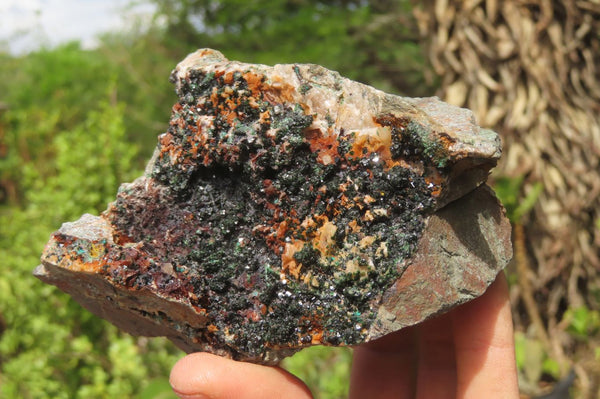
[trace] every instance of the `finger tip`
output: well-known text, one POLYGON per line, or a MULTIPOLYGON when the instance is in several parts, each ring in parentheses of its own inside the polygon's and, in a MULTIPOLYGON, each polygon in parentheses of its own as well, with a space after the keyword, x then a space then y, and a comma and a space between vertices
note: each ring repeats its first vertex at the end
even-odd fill
POLYGON ((248 398, 280 397, 281 392, 286 392, 286 398, 312 398, 310 391, 302 381, 279 367, 264 366, 250 363, 236 361, 208 353, 193 353, 182 358, 172 368, 169 380, 174 391, 180 398, 191 399, 197 399, 223 397, 248 398))
POLYGON ((207 382, 206 375, 206 371, 210 369, 211 357, 214 356, 206 353, 192 353, 180 359, 172 368, 169 379, 170 384, 173 390, 180 398, 193 399, 201 399, 206 397, 202 392, 207 382))

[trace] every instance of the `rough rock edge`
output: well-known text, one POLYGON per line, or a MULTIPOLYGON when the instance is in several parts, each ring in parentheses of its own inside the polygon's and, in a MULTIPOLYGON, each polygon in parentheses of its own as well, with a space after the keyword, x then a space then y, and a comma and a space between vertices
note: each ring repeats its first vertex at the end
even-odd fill
MULTIPOLYGON (((371 109, 356 111, 365 115, 408 114, 428 127, 430 132, 450 138, 449 155, 453 164, 442 198, 438 198, 438 207, 446 206, 428 217, 427 226, 419 242, 419 249, 407 263, 405 272, 383 296, 377 320, 370 328, 367 340, 375 339, 386 334, 417 323, 482 294, 511 257, 510 238, 510 225, 504 217, 503 210, 488 188, 480 188, 462 197, 486 180, 489 169, 494 166, 500 154, 499 140, 497 134, 478 128, 470 111, 451 106, 433 98, 410 99, 390 95, 348 79, 317 65, 277 65, 273 68, 227 61, 221 54, 213 50, 199 50, 178 65, 172 75, 175 83, 192 68, 241 68, 267 75, 271 83, 297 78, 296 86, 300 87, 302 75, 311 75, 310 84, 343 93, 349 85, 351 92, 367 95, 375 100, 366 102, 371 109), (454 235, 447 232, 458 228, 454 235), (431 243, 444 243, 438 246, 431 243)), ((196 341, 194 330, 205 328, 207 321, 190 306, 145 289, 133 292, 127 288, 114 286, 102 278, 82 270, 73 270, 47 257, 35 271, 37 277, 62 289, 91 311, 134 335, 166 336, 187 352, 201 350, 235 358, 238 354, 227 349, 196 341)), ((112 227, 102 218, 84 215, 78 222, 64 224, 59 233, 87 240, 112 240, 112 227)), ((242 359, 272 365, 300 348, 275 348, 267 352, 266 357, 242 359)), ((300 91, 294 89, 296 103, 309 103, 300 91)), ((157 157, 153 157, 148 166, 146 179, 157 157)), ((324 113, 318 105, 312 104, 314 113, 324 113)))
MULTIPOLYGON (((476 122, 473 112, 469 109, 457 107, 441 101, 438 97, 410 98, 389 94, 364 84, 342 77, 339 73, 315 64, 278 64, 271 66, 230 61, 220 52, 212 49, 204 48, 190 54, 171 72, 171 81, 175 84, 178 95, 182 94, 181 82, 193 71, 211 72, 248 71, 265 76, 268 87, 284 91, 290 98, 290 102, 303 104, 308 114, 317 114, 317 120, 324 121, 333 106, 332 116, 337 121, 337 111, 343 118, 357 121, 353 126, 343 126, 349 130, 376 127, 371 118, 390 115, 400 117, 409 115, 414 120, 425 126, 430 133, 429 139, 433 142, 447 142, 447 146, 449 162, 453 167, 437 204, 439 208, 461 197, 486 181, 490 170, 496 165, 501 153, 501 144, 499 136, 493 131, 481 128, 476 122), (338 101, 334 105, 327 101, 316 103, 311 98, 319 98, 312 90, 325 92, 324 98, 328 99, 337 97, 338 101), (304 85, 309 85, 312 89, 305 91, 299 89, 304 85), (339 99, 344 99, 341 107, 339 99), (370 101, 363 101, 368 97, 370 101)), ((323 126, 315 126, 323 131, 328 130, 323 126)))
MULTIPOLYGON (((416 254, 404 274, 383 296, 377 320, 370 329, 368 340, 372 340, 405 327, 413 325, 481 295, 511 259, 510 224, 505 217, 505 212, 489 187, 483 186, 435 213, 429 219, 416 254), (416 303, 422 304, 426 310, 418 313, 416 303)), ((74 299, 91 312, 133 335, 150 336, 166 336, 185 352, 204 351, 235 358, 237 354, 222 348, 216 348, 207 343, 197 342, 193 335, 193 330, 205 328, 205 320, 190 306, 147 290, 132 291, 126 288, 114 286, 97 274, 72 270, 61 266, 59 262, 43 259, 43 263, 35 269, 34 275, 46 283, 52 284, 71 295, 74 299), (168 315, 169 325, 162 319, 150 316, 158 314, 168 315), (182 329, 189 330, 190 335, 182 334, 182 329)), ((59 231, 63 234, 93 241, 112 240, 111 226, 102 218, 86 214, 78 222, 65 223, 59 231)), ((303 348, 283 349, 279 348, 268 352, 265 358, 246 358, 242 360, 272 365, 303 348)))

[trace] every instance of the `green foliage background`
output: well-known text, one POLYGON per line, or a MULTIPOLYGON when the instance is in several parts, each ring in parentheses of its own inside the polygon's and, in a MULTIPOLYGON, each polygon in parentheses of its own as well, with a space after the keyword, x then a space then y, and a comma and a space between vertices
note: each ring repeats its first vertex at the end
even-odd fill
MULTIPOLYGON (((434 82, 428 79, 413 27, 402 22, 410 20, 408 2, 323 1, 305 0, 154 0, 159 12, 149 27, 133 23, 129 32, 113 32, 103 37, 101 46, 94 50, 84 50, 75 42, 21 56, 0 53, 0 254, 0 398, 172 398, 167 379, 171 366, 183 354, 163 339, 134 338, 90 314, 56 288, 42 284, 30 275, 50 234, 64 222, 77 219, 85 212, 99 214, 114 197, 118 186, 139 176, 156 143, 156 136, 166 129, 171 105, 177 100, 167 79, 172 68, 189 52, 201 47, 216 47, 231 59, 262 63, 317 62, 352 78, 372 84, 384 90, 414 95, 432 94, 434 82)), ((315 348, 287 360, 284 365, 307 381, 322 398, 337 398, 346 396, 350 351, 315 348)))

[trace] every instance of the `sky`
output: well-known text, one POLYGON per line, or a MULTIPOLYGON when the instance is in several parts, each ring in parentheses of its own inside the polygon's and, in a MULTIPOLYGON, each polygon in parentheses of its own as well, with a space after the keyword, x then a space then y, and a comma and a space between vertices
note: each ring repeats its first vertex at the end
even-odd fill
POLYGON ((130 0, 0 0, 0 49, 5 49, 14 54, 22 54, 35 49, 43 45, 51 47, 70 40, 79 40, 84 48, 93 48, 97 43, 96 37, 100 33, 126 28, 133 15, 151 15, 153 7, 147 4, 137 6, 133 9, 126 10, 130 0))

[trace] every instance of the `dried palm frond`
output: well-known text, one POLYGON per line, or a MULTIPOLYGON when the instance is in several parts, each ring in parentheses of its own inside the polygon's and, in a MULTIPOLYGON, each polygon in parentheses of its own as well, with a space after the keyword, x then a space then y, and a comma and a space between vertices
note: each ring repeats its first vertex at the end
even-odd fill
MULTIPOLYGON (((497 173, 506 176, 526 176, 525 193, 537 182, 542 182, 544 189, 526 224, 526 238, 533 267, 531 283, 539 302, 545 305, 553 292, 561 292, 561 302, 573 307, 583 305, 598 309, 600 302, 589 293, 600 290, 600 2, 596 0, 467 0, 427 0, 419 3, 414 12, 433 68, 441 78, 440 96, 447 102, 472 109, 482 126, 490 127, 501 133, 504 141, 504 155, 497 173)), ((560 316, 548 313, 554 306, 541 306, 548 325, 556 325, 560 316)))

